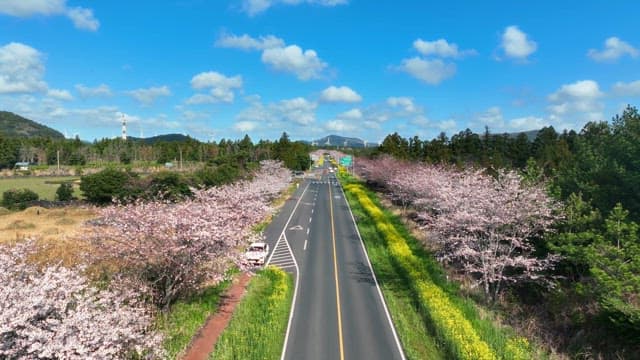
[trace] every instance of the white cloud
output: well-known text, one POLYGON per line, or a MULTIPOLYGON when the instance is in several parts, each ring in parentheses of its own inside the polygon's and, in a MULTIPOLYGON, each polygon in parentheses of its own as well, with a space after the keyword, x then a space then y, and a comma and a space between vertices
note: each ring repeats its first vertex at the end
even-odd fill
POLYGON ((501 46, 503 49, 506 56, 512 58, 524 60, 537 50, 537 43, 529 39, 527 34, 523 32, 516 26, 508 26, 502 35, 502 42, 501 46))
POLYGON ((453 76, 456 72, 456 65, 453 63, 447 63, 439 59, 428 60, 417 57, 403 60, 401 65, 397 68, 424 82, 432 85, 436 85, 440 83, 444 80, 453 76))
POLYGON ((82 98, 97 97, 109 97, 113 95, 113 94, 109 86, 105 84, 101 84, 95 87, 88 87, 78 83, 75 87, 77 91, 82 98))
POLYGON ((587 99, 585 100, 595 99, 600 97, 604 94, 600 91, 598 83, 592 80, 582 80, 571 84, 562 85, 559 90, 549 96, 549 99, 554 102, 561 101, 568 98, 573 99, 587 99))
POLYGON ((47 93, 47 96, 54 99, 65 101, 70 101, 74 99, 70 92, 66 90, 54 89, 49 89, 47 93))
POLYGON ((209 89, 209 94, 196 94, 186 101, 187 104, 198 104, 224 102, 229 103, 233 102, 235 97, 234 93, 234 89, 241 89, 243 84, 242 76, 238 76, 228 77, 223 74, 213 71, 203 72, 194 76, 191 81, 191 87, 198 90, 209 89))
POLYGON ((386 99, 386 104, 392 107, 397 108, 402 108, 406 113, 411 114, 423 111, 418 107, 416 106, 412 98, 408 97, 390 97, 386 99))
POLYGON ((548 121, 540 117, 531 116, 522 117, 513 119, 509 122, 509 127, 514 131, 528 131, 542 128, 549 125, 548 121))
POLYGON ((455 120, 451 119, 447 120, 445 120, 438 122, 437 126, 441 131, 445 132, 454 130, 457 128, 457 124, 455 120))
POLYGON ((250 106, 239 113, 235 118, 240 122, 245 121, 254 122, 258 122, 270 128, 286 128, 287 123, 296 125, 307 126, 315 122, 316 116, 317 103, 309 101, 301 97, 283 100, 265 105, 258 100, 252 102, 250 106))
POLYGON ((301 80, 308 80, 314 78, 319 78, 322 72, 328 65, 320 59, 314 50, 304 50, 296 45, 290 45, 285 47, 271 48, 265 49, 262 54, 262 62, 268 65, 274 70, 292 73, 296 75, 301 80))
POLYGON ((271 48, 281 48, 285 46, 284 40, 274 36, 273 35, 261 36, 257 39, 252 37, 247 34, 244 34, 240 36, 232 34, 223 34, 215 43, 216 47, 228 48, 232 48, 244 50, 263 50, 271 48))
POLYGON ((28 93, 45 91, 48 88, 46 82, 42 79, 44 75, 45 69, 42 59, 42 54, 37 50, 29 46, 19 43, 12 42, 4 46, 0 47, 0 94, 15 93, 28 93))
POLYGON ((259 127, 259 123, 252 121, 240 121, 233 125, 234 129, 239 132, 250 132, 258 128, 259 127))
POLYGON ((628 83, 620 82, 616 82, 613 86, 613 91, 615 95, 622 96, 640 96, 640 80, 638 80, 628 83))
POLYGON ((264 64, 277 71, 292 73, 296 75, 300 80, 307 80, 320 77, 327 64, 321 60, 316 52, 312 49, 304 50, 298 45, 288 45, 281 39, 272 35, 262 36, 258 38, 254 38, 246 34, 240 36, 232 34, 223 34, 214 44, 219 47, 230 48, 245 50, 251 50, 262 51, 261 60, 264 64))
POLYGON ((478 53, 473 49, 460 51, 457 44, 453 43, 449 43, 444 39, 440 39, 433 41, 425 41, 421 39, 416 39, 413 44, 414 48, 420 53, 425 56, 430 56, 458 58, 463 57, 469 55, 474 55, 478 53))
POLYGON ((601 62, 613 61, 617 60, 623 56, 628 55, 633 58, 637 58, 640 54, 640 51, 628 43, 616 37, 611 37, 605 40, 605 47, 603 50, 599 51, 595 49, 590 49, 587 54, 590 58, 596 61, 601 62))
POLYGON ((158 97, 169 96, 172 94, 168 86, 162 86, 160 87, 141 88, 136 90, 126 91, 127 94, 135 99, 139 102, 144 105, 150 105, 155 102, 158 97))
POLYGON ((0 12, 11 16, 22 17, 26 17, 36 15, 53 15, 63 13, 66 7, 66 0, 4 0, 0 2, 0 12))
POLYGON ((206 94, 202 94, 198 93, 199 94, 195 94, 186 100, 185 103, 188 105, 212 104, 220 101, 217 100, 217 99, 210 95, 206 94))
POLYGON ((94 17, 93 10, 80 7, 75 7, 67 10, 66 15, 71 19, 74 24, 76 28, 86 30, 93 31, 97 31, 101 23, 94 17))
POLYGON ((320 98, 321 101, 326 102, 336 102, 353 103, 362 101, 362 97, 356 92, 350 88, 346 86, 337 87, 331 86, 322 91, 320 98))
POLYGON ((489 108, 484 112, 478 115, 476 121, 481 127, 488 126, 492 130, 501 130, 504 126, 504 118, 500 107, 494 106, 489 108))
POLYGON ((92 10, 80 7, 69 8, 66 4, 66 0, 2 0, 0 3, 0 13, 17 17, 28 17, 38 15, 46 16, 63 15, 67 16, 74 24, 76 28, 85 30, 96 31, 99 27, 100 23, 94 16, 92 10))
POLYGON ((310 4, 315 4, 315 5, 331 7, 338 5, 347 4, 349 0, 243 0, 242 5, 242 9, 250 16, 254 16, 265 11, 271 7, 278 4, 291 5, 296 5, 305 3, 310 4))
POLYGON ((300 97, 298 97, 293 99, 280 101, 275 107, 276 112, 281 114, 284 119, 302 125, 309 125, 315 121, 315 109, 317 108, 317 104, 300 97))
POLYGON ((419 115, 415 117, 409 122, 412 124, 419 127, 426 127, 431 125, 431 121, 425 116, 423 115, 419 115))
POLYGON ((600 91, 598 83, 592 80, 582 80, 571 84, 562 85, 560 89, 548 96, 548 99, 552 104, 548 107, 552 114, 552 120, 562 120, 562 116, 570 116, 581 112, 583 116, 589 119, 596 119, 602 117, 603 104, 599 99, 605 95, 600 91))
POLYGON ((356 108, 349 110, 342 113, 337 116, 337 118, 339 118, 349 120, 359 120, 363 118, 363 114, 361 110, 356 108))
POLYGON ((348 132, 353 131, 357 129, 357 127, 354 123, 350 122, 340 119, 336 119, 334 120, 326 121, 325 128, 327 131, 344 132, 348 132))

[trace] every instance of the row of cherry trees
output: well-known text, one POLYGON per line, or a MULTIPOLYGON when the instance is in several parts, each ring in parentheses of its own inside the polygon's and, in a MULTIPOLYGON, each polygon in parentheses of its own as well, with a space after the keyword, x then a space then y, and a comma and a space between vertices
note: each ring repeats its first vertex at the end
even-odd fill
POLYGON ((239 257, 241 245, 252 235, 251 228, 263 220, 273 211, 271 203, 291 182, 290 172, 278 162, 264 161, 252 180, 204 190, 194 190, 195 198, 180 203, 156 202, 112 205, 100 210, 100 217, 93 222, 93 233, 88 239, 94 246, 88 263, 74 269, 57 266, 38 267, 29 263, 29 256, 39 250, 33 240, 12 246, 0 245, 0 359, 59 359, 162 358, 162 336, 153 330, 153 318, 159 307, 165 310, 179 297, 188 295, 208 282, 220 280, 230 264, 242 265, 239 257), (109 269, 108 283, 98 286, 85 276, 87 266, 94 270, 101 268, 109 269))
POLYGON ((375 160, 356 159, 356 171, 374 185, 385 189, 396 203, 413 210, 415 217, 430 238, 440 244, 439 259, 455 266, 472 275, 488 296, 495 297, 505 283, 544 280, 542 273, 552 267, 558 259, 555 255, 537 256, 535 244, 546 233, 550 232, 552 224, 560 218, 558 205, 546 193, 543 185, 526 183, 516 172, 502 171, 492 174, 476 169, 458 170, 443 166, 403 162, 392 158, 383 157, 375 160))
POLYGON ((251 228, 264 220, 271 210, 270 202, 290 184, 290 172, 278 162, 263 161, 260 168, 251 181, 243 181, 228 185, 201 190, 193 189, 194 198, 178 203, 156 201, 127 204, 118 204, 102 209, 92 239, 100 259, 118 263, 124 276, 148 285, 153 289, 153 298, 157 305, 165 309, 178 298, 198 289, 204 282, 220 280, 231 264, 241 265, 240 250, 251 232, 251 228))

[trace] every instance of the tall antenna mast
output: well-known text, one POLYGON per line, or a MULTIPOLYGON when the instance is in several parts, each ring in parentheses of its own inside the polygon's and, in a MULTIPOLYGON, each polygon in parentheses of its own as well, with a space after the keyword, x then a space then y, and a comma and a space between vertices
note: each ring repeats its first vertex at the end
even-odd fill
POLYGON ((122 140, 125 141, 127 140, 126 123, 126 118, 124 113, 121 113, 122 121, 122 140))

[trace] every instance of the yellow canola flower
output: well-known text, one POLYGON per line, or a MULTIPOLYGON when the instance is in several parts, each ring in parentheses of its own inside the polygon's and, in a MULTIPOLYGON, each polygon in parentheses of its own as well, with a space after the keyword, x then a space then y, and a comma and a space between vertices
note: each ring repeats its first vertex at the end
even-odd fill
POLYGON ((361 185, 350 184, 344 188, 355 195, 360 203, 369 215, 375 221, 377 229, 383 234, 388 245, 391 255, 397 259, 412 281, 420 299, 420 303, 423 304, 437 329, 444 337, 461 359, 478 360, 490 360, 498 358, 486 342, 482 340, 464 315, 449 299, 445 292, 429 280, 429 275, 421 271, 420 260, 413 253, 402 236, 388 220, 378 206, 376 206, 363 189, 361 185))

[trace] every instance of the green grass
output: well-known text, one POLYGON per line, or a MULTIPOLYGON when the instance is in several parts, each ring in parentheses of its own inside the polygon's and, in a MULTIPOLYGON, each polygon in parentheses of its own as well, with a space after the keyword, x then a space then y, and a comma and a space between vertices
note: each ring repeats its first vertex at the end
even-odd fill
POLYGON ((240 359, 244 360, 261 359, 279 359, 281 355, 290 309, 293 293, 293 280, 290 274, 273 267, 268 267, 253 277, 248 287, 247 293, 236 309, 230 322, 218 341, 210 359, 240 359))
MULTIPOLYGON (((41 200, 55 200, 56 191, 62 182, 70 181, 79 179, 79 177, 14 177, 10 178, 0 178, 0 195, 6 191, 12 189, 26 188, 36 192, 41 200)), ((74 197, 81 198, 81 192, 77 186, 74 186, 74 197)))
POLYGON ((230 285, 230 281, 224 281, 215 286, 209 287, 202 292, 187 300, 181 300, 173 305, 168 313, 164 314, 160 314, 157 320, 157 327, 165 336, 165 340, 163 345, 170 359, 175 359, 190 343, 192 339, 205 322, 210 315, 216 312, 220 302, 220 298, 223 293, 230 285))
MULTIPOLYGON (((357 199, 346 190, 348 200, 358 220, 358 225, 373 265, 382 287, 408 358, 418 359, 425 358, 436 358, 435 355, 425 355, 413 346, 419 345, 423 334, 427 334, 436 348, 443 349, 440 356, 450 358, 455 356, 447 347, 440 334, 424 311, 409 277, 388 250, 383 234, 378 230, 375 223, 368 215, 357 199), (394 309, 394 297, 399 297, 405 300, 406 308, 394 309), (414 328, 405 329, 404 319, 412 320, 414 328), (422 324, 422 335, 415 334, 422 324)), ((393 226, 406 242, 414 256, 420 259, 423 274, 446 294, 450 301, 466 317, 480 337, 494 349, 500 358, 512 358, 514 347, 522 348, 522 339, 516 337, 510 329, 497 326, 490 316, 482 316, 479 311, 479 306, 470 299, 460 296, 460 289, 455 283, 447 281, 444 270, 431 254, 408 231, 399 217, 391 213, 380 204, 374 193, 367 191, 369 198, 383 211, 386 221, 393 226)), ((536 349, 532 349, 534 358, 546 358, 545 354, 536 349)), ((358 183, 353 178, 341 176, 343 183, 358 183)), ((490 311, 483 312, 491 315, 490 311)))

